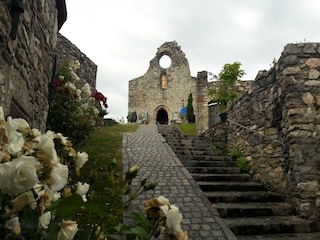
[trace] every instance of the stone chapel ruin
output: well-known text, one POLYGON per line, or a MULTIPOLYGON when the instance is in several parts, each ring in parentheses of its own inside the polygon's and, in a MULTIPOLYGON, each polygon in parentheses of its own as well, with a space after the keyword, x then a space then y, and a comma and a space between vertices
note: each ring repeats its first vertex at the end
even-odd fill
MULTIPOLYGON (((193 106, 196 119, 198 134, 202 133, 209 128, 208 109, 208 103, 210 100, 208 94, 208 89, 217 87, 218 82, 208 82, 207 71, 198 72, 197 78, 190 75, 189 63, 183 51, 176 41, 164 43, 159 47, 155 57, 150 62, 149 68, 144 75, 129 81, 128 116, 131 119, 133 113, 136 114, 138 121, 156 124, 169 124, 175 122, 181 122, 181 109, 187 106, 188 97, 191 92, 193 99, 193 106), (161 60, 165 57, 171 58, 171 65, 167 66, 161 66, 161 60)), ((249 88, 251 81, 242 81, 237 87, 239 91, 243 91, 249 88)))

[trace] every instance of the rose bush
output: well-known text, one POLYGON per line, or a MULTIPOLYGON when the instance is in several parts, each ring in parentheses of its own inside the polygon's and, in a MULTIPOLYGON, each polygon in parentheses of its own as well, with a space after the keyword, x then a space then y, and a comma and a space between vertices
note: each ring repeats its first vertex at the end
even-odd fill
POLYGON ((47 121, 47 128, 56 132, 60 132, 72 140, 74 146, 80 146, 88 136, 90 131, 92 131, 97 122, 102 121, 103 116, 107 113, 106 108, 108 107, 107 102, 107 98, 101 93, 95 90, 94 94, 88 83, 81 82, 76 72, 80 65, 79 61, 71 61, 68 65, 64 65, 59 68, 57 73, 57 77, 53 82, 50 96, 49 109, 47 121), (104 110, 100 104, 100 101, 105 108, 104 110))
POLYGON ((9 117, 5 120, 2 107, 0 107, 0 236, 10 239, 49 239, 49 236, 54 236, 54 239, 72 239, 77 231, 77 223, 72 219, 77 211, 86 199, 86 195, 89 189, 89 184, 78 182, 70 176, 77 176, 81 168, 88 159, 88 155, 84 152, 77 152, 72 146, 71 142, 61 134, 57 134, 51 131, 42 134, 39 130, 30 128, 28 123, 22 119, 16 119, 9 117), (64 211, 62 206, 67 206, 72 210, 64 211))

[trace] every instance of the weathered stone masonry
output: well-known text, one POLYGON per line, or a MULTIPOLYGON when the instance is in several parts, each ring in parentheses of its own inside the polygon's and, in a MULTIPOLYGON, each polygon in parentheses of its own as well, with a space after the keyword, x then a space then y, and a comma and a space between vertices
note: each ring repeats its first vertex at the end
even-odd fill
POLYGON ((48 108, 47 100, 48 96, 48 84, 51 78, 52 73, 53 53, 57 42, 58 22, 58 13, 55 0, 39 1, 30 1, 24 1, 24 11, 19 17, 16 39, 9 38, 12 26, 12 19, 10 15, 11 7, 11 1, 0 1, 0 51, 1 55, 0 60, 0 103, 4 109, 5 115, 11 115, 15 117, 22 117, 26 119, 32 127, 38 127, 44 130, 48 108))
POLYGON ((276 190, 285 194, 296 209, 298 215, 305 217, 320 218, 320 85, 320 43, 302 43, 300 44, 289 44, 285 47, 279 60, 269 71, 260 71, 253 83, 251 90, 240 97, 230 108, 228 118, 284 144, 284 146, 258 134, 246 130, 233 124, 229 124, 228 128, 229 136, 228 141, 231 149, 239 148, 250 161, 251 169, 255 179, 262 182, 276 190))
POLYGON ((77 73, 80 79, 87 81, 94 90, 96 83, 96 76, 97 66, 87 57, 72 43, 58 33, 66 19, 66 8, 64 0, 59 0, 35 1, 27 0, 23 1, 22 10, 18 19, 18 25, 15 38, 10 36, 12 25, 12 3, 15 1, 1 1, 0 2, 0 105, 3 107, 5 115, 9 115, 26 119, 29 123, 31 127, 36 127, 43 131, 45 130, 48 108, 48 104, 49 84, 52 79, 54 71, 54 60, 57 55, 58 66, 71 60, 78 60, 82 66, 77 73))

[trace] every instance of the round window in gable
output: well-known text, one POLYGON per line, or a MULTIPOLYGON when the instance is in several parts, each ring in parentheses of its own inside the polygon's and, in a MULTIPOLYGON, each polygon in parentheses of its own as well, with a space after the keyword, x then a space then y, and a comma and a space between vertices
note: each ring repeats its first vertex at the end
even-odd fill
POLYGON ((171 65, 171 59, 168 55, 164 55, 159 59, 159 63, 160 67, 165 69, 170 67, 171 65))

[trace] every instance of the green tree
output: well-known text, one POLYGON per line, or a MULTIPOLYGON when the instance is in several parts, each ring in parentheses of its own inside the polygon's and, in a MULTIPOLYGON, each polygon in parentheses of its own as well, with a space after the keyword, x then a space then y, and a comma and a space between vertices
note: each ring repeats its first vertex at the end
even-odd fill
POLYGON ((212 100, 223 105, 225 105, 229 102, 234 100, 237 96, 237 92, 235 88, 236 84, 245 73, 246 72, 239 67, 241 67, 241 63, 239 62, 235 62, 231 64, 225 64, 222 69, 218 76, 218 80, 220 81, 220 84, 218 89, 213 89, 209 90, 208 95, 212 97, 212 100))
POLYGON ((193 100, 192 93, 190 93, 188 97, 187 109, 186 114, 186 118, 189 123, 193 123, 195 122, 195 118, 193 106, 193 100))

